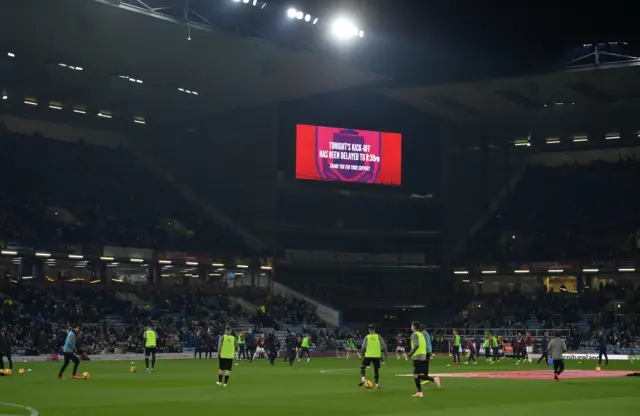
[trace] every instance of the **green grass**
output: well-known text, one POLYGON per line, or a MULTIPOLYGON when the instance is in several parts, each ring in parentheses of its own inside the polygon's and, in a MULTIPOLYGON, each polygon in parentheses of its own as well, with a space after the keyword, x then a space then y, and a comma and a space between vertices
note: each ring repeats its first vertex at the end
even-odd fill
MULTIPOLYGON (((368 390, 357 387, 359 380, 359 360, 316 359, 309 365, 302 363, 290 367, 280 360, 272 367, 264 361, 235 366, 228 388, 216 387, 217 360, 158 360, 156 373, 146 374, 143 362, 137 362, 138 373, 129 373, 129 362, 83 362, 79 369, 90 373, 90 380, 71 380, 69 370, 64 381, 55 380, 60 363, 14 363, 14 376, 0 378, 0 401, 34 407, 42 416, 178 416, 227 414, 242 416, 255 411, 263 415, 341 416, 410 415, 465 415, 469 416, 505 414, 530 415, 550 414, 577 415, 637 415, 640 409, 639 378, 631 377, 551 381, 551 371, 546 367, 550 380, 515 380, 442 378, 443 390, 437 390, 432 385, 425 389, 425 399, 411 399, 415 387, 411 378, 394 376, 411 372, 410 363, 390 357, 381 370, 382 391, 368 390), (25 376, 16 375, 19 368, 32 369, 25 376), (319 370, 331 370, 323 374, 319 370)), ((536 369, 535 365, 516 366, 511 359, 496 365, 480 364, 472 366, 446 367, 452 361, 447 356, 432 361, 431 373, 536 369)), ((640 370, 640 362, 611 362, 607 369, 640 370)), ((0 405, 0 415, 29 415, 27 411, 0 405)), ((595 362, 580 363, 568 361, 568 369, 595 369, 595 362)))

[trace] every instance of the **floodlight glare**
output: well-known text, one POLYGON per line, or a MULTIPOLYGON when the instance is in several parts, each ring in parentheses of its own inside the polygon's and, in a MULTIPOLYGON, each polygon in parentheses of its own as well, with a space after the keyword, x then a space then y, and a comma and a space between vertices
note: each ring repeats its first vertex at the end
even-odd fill
POLYGON ((296 16, 297 19, 300 20, 304 17, 304 15, 302 11, 297 11, 296 16))
POLYGON ((358 35, 361 39, 364 35, 364 31, 361 30, 358 35))
POLYGON ((304 18, 305 21, 308 22, 311 20, 311 16, 308 14, 306 14, 304 18))
POLYGON ((243 0, 243 3, 248 4, 249 2, 249 0, 243 0))
POLYGON ((317 24, 317 23, 319 19, 317 17, 313 20, 312 24, 315 24, 313 25, 317 24))
POLYGON ((335 21, 332 27, 332 31, 336 37, 346 39, 344 38, 354 37, 358 35, 358 30, 353 23, 345 19, 340 19, 335 21))
POLYGON ((296 17, 297 11, 297 10, 293 8, 289 8, 287 11, 287 16, 292 19, 296 17))

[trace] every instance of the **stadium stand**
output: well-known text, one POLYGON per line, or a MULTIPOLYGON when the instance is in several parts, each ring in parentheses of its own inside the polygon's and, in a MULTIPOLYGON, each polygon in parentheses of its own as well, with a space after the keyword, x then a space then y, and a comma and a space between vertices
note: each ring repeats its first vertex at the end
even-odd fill
POLYGON ((84 143, 70 143, 33 136, 22 135, 0 130, 0 163, 14 180, 7 181, 0 191, 0 224, 3 239, 34 245, 35 241, 42 246, 61 244, 89 244, 186 250, 202 250, 215 251, 217 255, 229 257, 252 254, 229 230, 216 225, 199 209, 186 202, 167 184, 141 166, 137 160, 121 148, 98 147, 84 143))

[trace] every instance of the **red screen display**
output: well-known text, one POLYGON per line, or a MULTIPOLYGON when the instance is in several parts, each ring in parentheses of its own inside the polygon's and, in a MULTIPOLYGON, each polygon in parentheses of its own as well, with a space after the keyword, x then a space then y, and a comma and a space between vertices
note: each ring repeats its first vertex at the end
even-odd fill
POLYGON ((362 130, 347 129, 309 125, 297 125, 296 174, 297 179, 393 185, 401 185, 401 134, 362 130))

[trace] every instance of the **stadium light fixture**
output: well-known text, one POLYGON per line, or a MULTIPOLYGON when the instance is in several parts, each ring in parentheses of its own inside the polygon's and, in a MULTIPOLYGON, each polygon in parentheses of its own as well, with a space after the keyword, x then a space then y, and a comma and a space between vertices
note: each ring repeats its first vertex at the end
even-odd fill
POLYGON ((83 109, 78 108, 74 108, 73 112, 79 114, 86 114, 86 111, 83 109))
POLYGON ((250 0, 243 0, 243 3, 248 4, 250 0))
POLYGON ((495 270, 484 270, 483 269, 482 274, 497 274, 497 271, 495 270))
POLYGON ((262 6, 261 5, 261 9, 264 9, 266 7, 267 3, 268 2, 264 2, 262 6))
POLYGON ((272 270, 272 267, 270 266, 261 266, 260 269, 263 270, 272 270))
POLYGON ((307 14, 304 16, 304 20, 307 22, 310 22, 311 18, 311 15, 307 14))
POLYGON ((184 264, 192 266, 198 266, 199 263, 198 262, 188 261, 184 264))
POLYGON ((70 254, 67 256, 71 259, 83 259, 83 255, 74 254, 70 254))
POLYGON ((558 138, 548 138, 546 141, 547 144, 558 144, 560 143, 560 139, 558 138))
POLYGON ((244 269, 246 269, 250 266, 242 264, 237 264, 237 268, 244 269))
POLYGON ((212 266, 215 267, 224 267, 224 264, 222 263, 214 263, 216 262, 212 263, 212 266))
POLYGON ((296 14, 296 19, 301 20, 303 19, 304 15, 302 11, 297 11, 296 14))
POLYGON ((168 265, 172 264, 172 262, 168 260, 159 260, 158 263, 161 264, 170 264, 168 265))
POLYGON ((34 100, 32 100, 28 99, 23 102, 28 105, 36 106, 38 105, 36 101, 34 100))
POLYGON ((15 58, 15 54, 11 52, 7 52, 7 56, 11 58, 15 58))
POLYGON ((99 112, 97 115, 97 116, 103 118, 110 119, 113 117, 110 114, 102 112, 99 112))
POLYGON ((47 258, 51 256, 51 254, 50 253, 42 252, 36 252, 35 255, 37 257, 43 257, 47 258))
POLYGON ((257 4, 257 0, 253 0, 253 6, 256 6, 257 4))
POLYGON ((100 260, 105 261, 112 261, 115 259, 112 257, 106 256, 102 256, 101 255, 100 260))
POLYGON ((359 30, 352 21, 344 18, 340 18, 335 20, 331 27, 332 33, 340 39, 346 39, 359 36, 359 30))
POLYGON ((294 19, 296 17, 297 11, 295 8, 289 8, 287 11, 287 17, 291 18, 289 19, 294 19))
POLYGON ((573 142, 584 142, 588 141, 588 136, 586 135, 574 135, 573 138, 573 142))
POLYGON ((621 272, 635 272, 635 268, 619 268, 618 271, 621 272))
POLYGON ((530 273, 530 270, 526 269, 520 269, 513 271, 517 274, 526 274, 530 273))
POLYGON ((318 23, 319 18, 316 17, 316 19, 315 17, 312 23, 314 25, 318 23))
POLYGON ((143 263, 144 261, 143 259, 137 258, 130 258, 130 262, 133 263, 143 263))
POLYGON ((468 279, 464 279, 463 278, 462 283, 470 283, 470 280, 468 279))
POLYGON ((50 104, 49 107, 50 109, 61 110, 62 110, 62 107, 58 105, 54 104, 50 104))
POLYGON ((605 138, 607 140, 616 140, 620 139, 620 134, 618 133, 608 133, 605 138))
POLYGON ((464 270, 458 270, 454 271, 454 274, 459 275, 468 275, 469 273, 468 271, 464 270))
POLYGON ((5 94, 2 95, 2 100, 7 100, 8 98, 9 97, 5 94))
POLYGON ((9 250, 2 250, 1 252, 0 250, 0 254, 7 256, 13 256, 17 255, 17 251, 9 250))
POLYGON ((595 273, 599 272, 599 269, 597 268, 587 268, 583 269, 583 272, 586 273, 595 273))
POLYGON ((238 3, 242 0, 233 0, 234 2, 238 3))
POLYGON ((564 270, 562 269, 548 269, 548 273, 563 273, 564 270))

